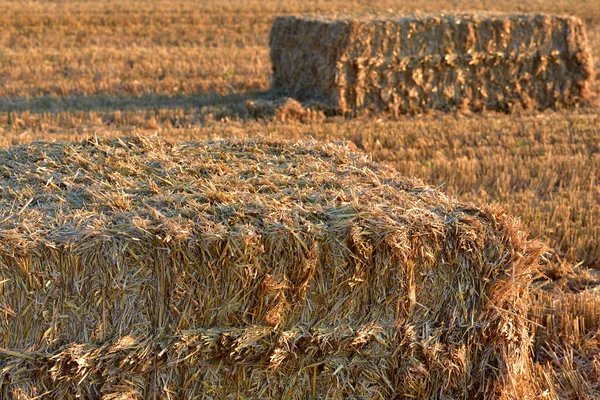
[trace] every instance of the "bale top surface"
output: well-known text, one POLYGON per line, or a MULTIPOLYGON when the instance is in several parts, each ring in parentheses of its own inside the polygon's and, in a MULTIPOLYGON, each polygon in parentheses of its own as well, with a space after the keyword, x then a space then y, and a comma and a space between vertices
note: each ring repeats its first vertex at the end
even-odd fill
POLYGON ((388 22, 401 21, 405 22, 418 21, 429 21, 433 20, 442 21, 447 21, 459 24, 470 21, 476 22, 486 20, 504 20, 508 19, 515 20, 519 19, 525 21, 540 18, 547 18, 568 19, 573 17, 566 15, 561 15, 541 13, 503 13, 490 11, 454 12, 431 13, 423 12, 383 12, 372 11, 368 12, 350 12, 328 13, 310 13, 287 16, 279 18, 295 18, 303 20, 328 23, 339 22, 388 22))
POLYGON ((0 228, 3 246, 24 246, 38 242, 68 242, 94 235, 140 237, 158 232, 182 239, 193 234, 194 229, 219 232, 226 225, 250 224, 267 225, 318 223, 317 219, 330 220, 358 209, 367 210, 384 221, 389 218, 406 218, 405 214, 416 221, 444 222, 446 213, 456 206, 441 193, 425 187, 421 182, 400 177, 393 169, 369 161, 366 156, 352 152, 348 145, 306 143, 302 144, 289 144, 259 140, 172 144, 156 138, 131 138, 106 141, 91 140, 70 144, 35 143, 0 151, 1 174, 0 179, 0 228))

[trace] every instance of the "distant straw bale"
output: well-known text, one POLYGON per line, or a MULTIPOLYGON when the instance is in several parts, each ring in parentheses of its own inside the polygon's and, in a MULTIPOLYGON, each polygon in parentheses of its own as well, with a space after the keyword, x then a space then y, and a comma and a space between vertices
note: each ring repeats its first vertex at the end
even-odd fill
POLYGON ((328 17, 314 16, 290 16, 276 18, 270 36, 271 57, 273 68, 273 88, 300 99, 320 99, 337 108, 340 113, 370 112, 385 112, 393 114, 416 113, 431 109, 441 110, 466 109, 474 111, 487 110, 511 111, 516 108, 543 109, 573 106, 587 101, 593 76, 593 65, 584 25, 579 18, 544 15, 442 14, 437 16, 345 15, 328 17))
POLYGON ((44 399, 252 398, 256 399, 367 398, 513 399, 535 394, 529 382, 532 364, 528 316, 530 286, 542 248, 524 235, 513 220, 498 210, 464 205, 415 180, 406 179, 390 168, 373 162, 347 145, 250 140, 171 144, 157 138, 131 138, 106 141, 93 139, 71 144, 36 143, 0 151, 0 395, 8 399, 44 399))

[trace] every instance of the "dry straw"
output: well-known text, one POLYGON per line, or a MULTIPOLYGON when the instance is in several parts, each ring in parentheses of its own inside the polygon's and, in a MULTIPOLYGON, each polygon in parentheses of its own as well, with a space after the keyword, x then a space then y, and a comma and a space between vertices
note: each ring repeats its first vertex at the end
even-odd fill
POLYGON ((530 317, 539 323, 536 327, 535 340, 536 374, 541 385, 546 389, 549 399, 598 399, 600 395, 600 289, 595 281, 595 287, 578 293, 562 293, 557 290, 536 292, 530 317))
POLYGON ((274 23, 270 36, 274 88, 300 99, 319 99, 343 113, 370 112, 384 112, 392 114, 417 113, 430 109, 445 110, 457 109, 510 111, 516 108, 544 109, 578 105, 588 98, 593 77, 593 65, 583 23, 577 18, 545 15, 510 14, 506 15, 484 14, 442 14, 433 16, 360 15, 280 17, 274 23))
POLYGON ((514 221, 498 210, 464 205, 417 181, 399 176, 393 169, 370 161, 346 145, 250 140, 171 144, 160 139, 141 137, 106 141, 93 139, 71 144, 36 143, 0 151, 0 397, 10 399, 264 398, 268 399, 359 398, 517 399, 535 395, 528 316, 530 286, 542 248, 527 240, 514 221))

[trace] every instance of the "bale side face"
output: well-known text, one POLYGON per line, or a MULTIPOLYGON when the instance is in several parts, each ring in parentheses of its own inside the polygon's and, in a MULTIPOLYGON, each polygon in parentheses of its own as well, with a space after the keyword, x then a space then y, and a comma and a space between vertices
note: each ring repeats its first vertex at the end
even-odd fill
POLYGON ((337 63, 341 56, 340 52, 346 48, 350 32, 350 25, 343 21, 324 24, 317 20, 310 20, 306 21, 292 17, 280 17, 275 20, 269 39, 270 45, 270 56, 273 68, 273 87, 299 99, 314 99, 331 103, 338 103, 338 91, 336 87, 337 63))
MULTIPOLYGON (((274 60, 274 87, 289 89, 289 83, 279 78, 279 72, 290 65, 283 62, 287 54, 294 58, 295 76, 302 76, 304 60, 319 58, 322 49, 335 49, 339 57, 330 63, 330 68, 336 68, 336 84, 329 87, 328 96, 341 113, 353 113, 362 110, 395 114, 416 113, 431 109, 449 110, 459 108, 475 111, 490 110, 510 111, 516 107, 544 109, 573 106, 584 102, 589 95, 589 86, 593 79, 593 66, 583 23, 575 17, 564 18, 546 15, 445 15, 434 17, 408 17, 354 18, 344 17, 328 19, 287 17, 278 19, 272 33, 272 53, 279 56, 274 60), (319 48, 312 48, 310 31, 317 25, 321 31, 335 24, 346 24, 351 28, 335 32, 348 35, 345 39, 331 36, 319 38, 319 48), (301 39, 303 48, 311 48, 311 55, 294 51, 301 39), (293 26, 297 35, 287 35, 286 25, 293 26), (277 45, 286 42, 285 49, 277 45)), ((292 94, 311 97, 314 86, 329 82, 330 74, 303 79, 302 88, 294 87, 292 94)))
POLYGON ((531 338, 527 328, 528 292, 541 248, 527 241, 512 221, 499 211, 469 208, 338 145, 252 141, 170 144, 157 139, 135 139, 63 145, 39 144, 0 151, 0 161, 5 167, 1 180, 0 302, 3 312, 0 327, 0 394, 24 399, 45 393, 46 398, 93 398, 122 395, 131 398, 206 397, 279 398, 327 398, 411 396, 421 398, 517 398, 530 394, 531 338))

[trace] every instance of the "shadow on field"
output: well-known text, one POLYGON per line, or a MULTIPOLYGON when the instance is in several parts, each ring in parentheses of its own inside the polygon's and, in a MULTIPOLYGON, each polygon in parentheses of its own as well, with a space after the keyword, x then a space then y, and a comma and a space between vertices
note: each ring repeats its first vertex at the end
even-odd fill
POLYGON ((274 118, 282 122, 297 121, 308 123, 324 121, 327 116, 335 115, 335 110, 329 108, 323 103, 312 101, 303 104, 276 91, 255 90, 224 95, 213 93, 197 93, 189 95, 168 95, 147 93, 138 96, 121 94, 73 95, 61 97, 48 95, 29 99, 15 98, 0 98, 0 125, 20 130, 27 128, 44 130, 44 125, 52 125, 70 128, 76 128, 81 124, 89 123, 113 126, 137 126, 154 129, 159 126, 178 127, 189 127, 199 123, 237 119, 269 120, 274 118))
POLYGON ((268 91, 260 91, 256 90, 246 92, 223 95, 209 92, 189 94, 169 95, 146 93, 138 96, 134 95, 113 94, 73 95, 63 97, 48 95, 29 99, 19 98, 0 98, 0 113, 19 114, 27 112, 32 114, 63 113, 99 112, 101 113, 146 111, 159 113, 163 110, 173 111, 182 110, 187 113, 193 111, 206 114, 213 113, 218 115, 244 117, 248 116, 248 105, 256 101, 275 101, 278 96, 268 91))

